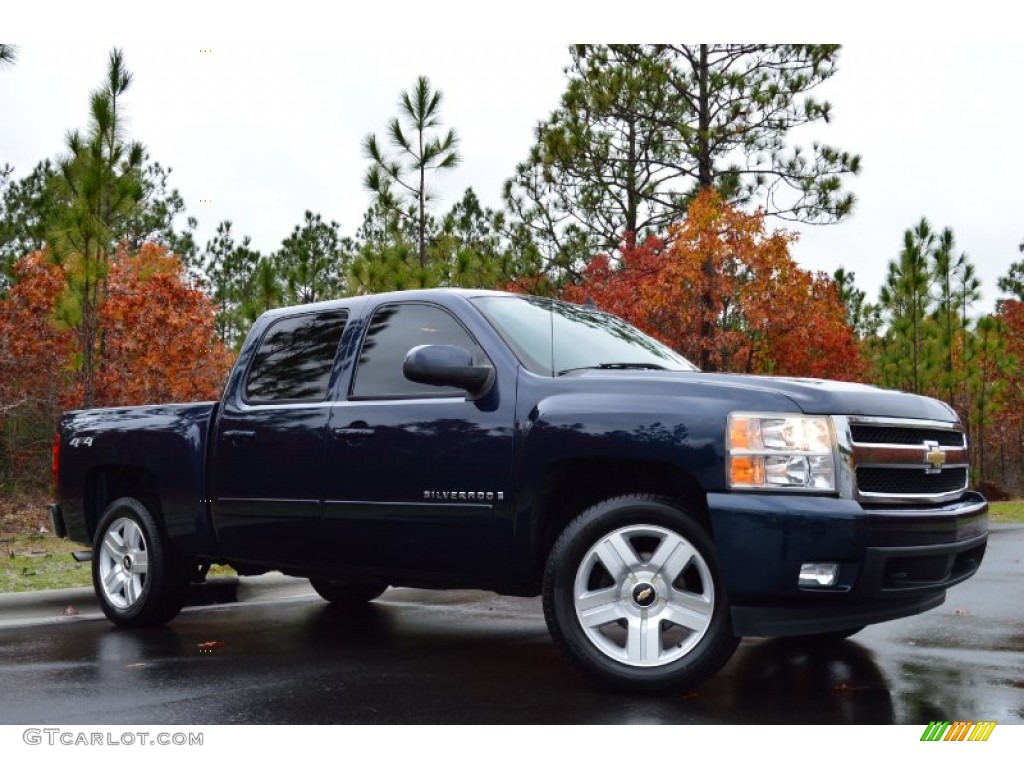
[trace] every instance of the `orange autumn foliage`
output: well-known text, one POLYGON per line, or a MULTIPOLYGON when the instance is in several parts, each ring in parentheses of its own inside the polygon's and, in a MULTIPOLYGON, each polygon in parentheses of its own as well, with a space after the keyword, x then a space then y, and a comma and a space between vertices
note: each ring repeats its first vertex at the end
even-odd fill
POLYGON ((599 307, 622 317, 695 361, 706 359, 711 370, 856 380, 864 380, 867 368, 833 281, 823 273, 813 274, 798 267, 788 253, 794 234, 766 231, 763 213, 747 214, 722 203, 715 193, 706 190, 691 203, 686 221, 672 226, 666 239, 652 237, 632 246, 628 238, 615 264, 606 255, 593 259, 586 268, 583 282, 566 288, 563 298, 581 303, 591 298, 599 307))
MULTIPOLYGON (((217 398, 234 356, 214 334, 214 306, 206 295, 186 282, 179 258, 156 245, 144 244, 137 254, 118 249, 111 259, 100 316, 101 353, 95 384, 96 406, 106 406, 211 399, 217 398)), ((67 322, 58 321, 58 309, 67 291, 74 259, 63 268, 50 262, 42 251, 19 259, 14 268, 15 281, 7 296, 0 300, 0 465, 0 482, 11 481, 32 485, 45 482, 50 441, 61 411, 82 406, 82 386, 78 372, 77 335, 67 322)))
POLYGON ((1016 299, 1004 299, 998 303, 996 315, 1005 341, 1005 358, 1012 364, 1003 366, 999 374, 1002 381, 997 408, 991 420, 990 432, 1007 467, 1007 471, 1001 473, 1004 482, 1018 493, 1024 486, 1024 302, 1016 299))
POLYGON ((186 282, 180 260, 159 246, 147 243, 135 254, 118 252, 112 262, 107 280, 106 297, 99 314, 103 338, 103 353, 95 390, 97 405, 181 402, 216 399, 233 361, 233 354, 218 340, 214 330, 215 307, 206 294, 186 282))
POLYGON ((36 252, 18 261, 13 270, 15 282, 6 298, 0 299, 0 422, 16 410, 48 413, 68 404, 66 398, 71 380, 71 361, 74 343, 73 332, 54 323, 54 307, 65 286, 64 276, 59 268, 49 263, 42 252, 36 252))

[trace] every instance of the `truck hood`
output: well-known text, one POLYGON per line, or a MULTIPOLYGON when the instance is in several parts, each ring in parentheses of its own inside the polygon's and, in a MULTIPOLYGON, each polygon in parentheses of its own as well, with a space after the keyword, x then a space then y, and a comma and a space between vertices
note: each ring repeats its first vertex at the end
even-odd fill
POLYGON ((635 382, 640 378, 664 382, 673 381, 688 388, 691 395, 700 396, 693 388, 707 387, 711 390, 744 390, 781 395, 787 398, 801 411, 807 414, 868 416, 921 419, 949 422, 959 422, 956 412, 943 402, 931 398, 863 384, 818 379, 711 373, 632 370, 590 370, 580 372, 580 376, 586 378, 613 378, 635 382))
POLYGON ((943 402, 926 397, 864 384, 817 379, 755 376, 727 374, 700 374, 712 380, 736 382, 738 386, 772 390, 783 394, 794 402, 806 414, 832 414, 924 419, 955 422, 959 420, 954 410, 943 402))

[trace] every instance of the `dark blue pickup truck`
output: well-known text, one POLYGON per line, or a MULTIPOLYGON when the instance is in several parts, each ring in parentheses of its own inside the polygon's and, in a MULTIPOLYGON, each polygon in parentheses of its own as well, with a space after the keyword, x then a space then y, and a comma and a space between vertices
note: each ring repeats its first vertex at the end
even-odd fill
POLYGON ((119 626, 146 626, 167 622, 181 609, 187 586, 213 563, 228 563, 243 575, 275 570, 304 578, 329 602, 353 610, 390 586, 484 589, 522 596, 542 595, 545 617, 555 641, 586 671, 612 687, 644 691, 691 685, 713 674, 728 660, 742 636, 814 636, 822 641, 847 637, 868 624, 916 614, 942 604, 948 588, 974 574, 982 560, 987 538, 987 502, 968 488, 966 436, 952 408, 932 399, 865 386, 823 381, 702 373, 681 356, 614 317, 590 308, 539 298, 485 291, 433 290, 358 297, 267 312, 255 323, 218 402, 78 411, 65 414, 53 449, 58 498, 52 509, 56 533, 90 546, 96 592, 108 617, 119 626))

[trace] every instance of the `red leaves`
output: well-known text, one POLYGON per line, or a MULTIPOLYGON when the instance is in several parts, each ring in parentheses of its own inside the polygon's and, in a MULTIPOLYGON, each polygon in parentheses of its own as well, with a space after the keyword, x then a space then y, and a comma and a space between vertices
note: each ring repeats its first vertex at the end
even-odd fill
POLYGON ((1006 299, 999 302, 997 314, 1006 344, 1007 356, 1017 361, 1015 365, 1009 367, 1002 375, 1005 380, 1005 386, 1001 393, 1001 400, 996 417, 992 420, 995 427, 1004 430, 1009 438, 1012 431, 1017 433, 1013 436, 1021 444, 1021 434, 1024 429, 1024 302, 1013 299, 1006 299))
POLYGON ((668 240, 651 237, 631 248, 631 237, 619 251, 618 264, 601 255, 587 265, 583 283, 567 288, 562 297, 580 303, 592 298, 601 308, 619 315, 707 368, 717 370, 858 380, 865 378, 866 367, 833 281, 822 273, 815 275, 799 268, 789 255, 790 233, 766 233, 762 214, 744 214, 721 202, 713 192, 704 192, 691 204, 686 221, 671 228, 668 240))
POLYGON ((188 401, 216 399, 232 362, 232 354, 217 340, 214 330, 214 306, 205 294, 184 282, 182 266, 176 257, 158 246, 144 243, 137 256, 118 252, 113 259, 107 283, 106 300, 100 310, 100 324, 103 331, 103 357, 96 385, 96 403, 106 405, 188 401))
MULTIPOLYGON (((179 259, 157 245, 144 244, 138 253, 119 250, 111 257, 99 314, 99 332, 96 337, 95 405, 123 405, 216 398, 234 357, 214 334, 214 307, 204 293, 186 283, 179 259)), ((32 483, 47 476, 41 471, 49 452, 49 441, 61 410, 81 407, 81 382, 75 374, 81 367, 80 337, 73 328, 80 303, 76 303, 75 286, 81 286, 81 259, 68 259, 64 267, 53 265, 42 252, 24 257, 15 264, 16 281, 6 298, 0 299, 0 425, 8 426, 11 438, 2 448, 4 458, 32 483)))
POLYGON ((5 300, 0 300, 0 403, 9 404, 21 402, 31 406, 53 403, 64 389, 69 372, 67 368, 73 345, 73 334, 69 329, 60 327, 54 320, 54 307, 65 286, 63 273, 59 268, 47 262, 43 252, 37 252, 18 261, 14 268, 16 281, 5 300))

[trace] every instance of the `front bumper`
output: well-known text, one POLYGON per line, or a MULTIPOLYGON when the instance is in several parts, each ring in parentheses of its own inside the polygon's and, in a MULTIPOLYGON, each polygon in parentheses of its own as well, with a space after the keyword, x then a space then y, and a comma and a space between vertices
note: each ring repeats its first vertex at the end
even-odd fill
POLYGON ((972 576, 981 563, 987 540, 987 502, 977 493, 965 493, 959 500, 935 507, 872 508, 851 500, 823 497, 731 493, 708 495, 710 520, 737 636, 778 636, 834 631, 921 613, 943 603, 947 588, 972 576), (836 562, 841 565, 836 585, 827 588, 798 586, 799 566, 805 562, 836 562))

